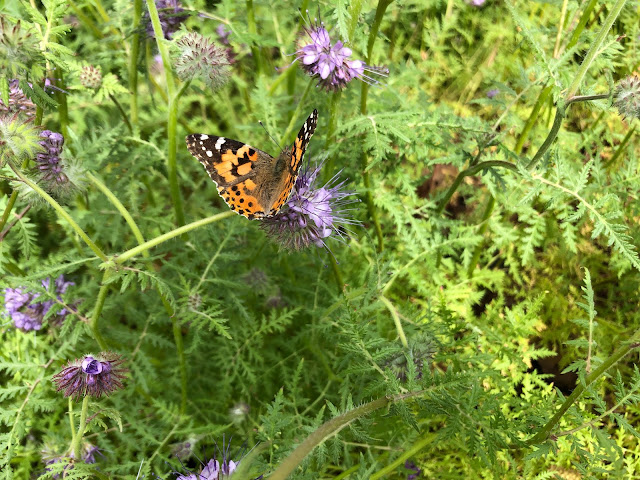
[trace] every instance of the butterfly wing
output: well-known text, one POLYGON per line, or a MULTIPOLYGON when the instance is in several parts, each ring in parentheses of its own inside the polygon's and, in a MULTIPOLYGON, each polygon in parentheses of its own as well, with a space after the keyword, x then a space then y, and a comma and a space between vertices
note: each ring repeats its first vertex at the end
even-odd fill
POLYGON ((187 147, 192 155, 202 163, 212 180, 216 183, 219 194, 231 209, 237 213, 251 219, 265 216, 263 205, 259 198, 258 180, 256 176, 258 170, 257 165, 274 162, 273 157, 266 153, 241 142, 223 137, 203 134, 191 134, 186 137, 187 147))
POLYGON ((305 151, 316 128, 318 119, 318 113, 315 108, 301 128, 288 154, 288 167, 284 176, 277 199, 272 205, 268 216, 275 215, 288 199, 295 184, 305 151))

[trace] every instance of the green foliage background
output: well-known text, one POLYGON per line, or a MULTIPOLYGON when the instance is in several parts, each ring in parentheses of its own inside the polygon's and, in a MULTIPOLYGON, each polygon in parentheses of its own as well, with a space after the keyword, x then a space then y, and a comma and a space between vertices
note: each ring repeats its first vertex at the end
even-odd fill
MULTIPOLYGON (((41 452, 64 456, 70 445, 69 405, 50 380, 69 360, 100 351, 100 342, 126 357, 130 374, 124 390, 90 403, 86 440, 103 452, 96 465, 75 464, 65 478, 172 477, 169 470, 181 468, 175 454, 191 469, 231 435, 233 456, 247 446, 245 479, 273 473, 302 441, 325 422, 384 396, 389 404, 334 431, 306 457, 290 478, 405 479, 407 459, 422 469, 419 478, 639 478, 640 463, 637 353, 640 285, 637 120, 620 118, 608 99, 568 105, 556 141, 533 168, 526 168, 551 131, 557 109, 608 17, 622 2, 486 2, 479 7, 460 1, 344 2, 184 1, 192 14, 180 29, 212 37, 221 23, 231 30, 230 43, 236 55, 228 85, 215 92, 196 80, 173 102, 154 39, 145 37, 147 3, 138 1, 48 0, 41 2, 0 2, 0 15, 33 31, 39 68, 0 72, 3 79, 31 80, 44 127, 66 134, 65 154, 84 181, 84 190, 61 205, 109 258, 99 260, 65 219, 41 201, 16 221, 0 243, 2 285, 46 293, 39 281, 62 273, 76 284, 64 296, 64 304, 75 309, 60 328, 46 323, 40 332, 21 333, 5 316, 0 331, 0 478, 51 478, 55 471, 45 472, 41 452), (171 196, 169 130, 172 103, 177 120, 177 182, 187 224, 227 210, 200 164, 185 150, 184 135, 197 132, 235 138, 276 154, 258 119, 276 139, 288 143, 313 107, 319 110, 319 126, 308 150, 307 161, 325 160, 326 179, 338 172, 363 201, 352 214, 362 222, 347 243, 331 242, 334 257, 319 249, 293 253, 280 250, 254 222, 233 215, 163 242, 118 264, 118 256, 141 243, 115 204, 97 185, 104 184, 128 211, 146 241, 177 228, 176 198, 171 196), (320 13, 334 40, 343 39, 363 59, 391 70, 383 85, 368 88, 354 81, 340 94, 324 92, 292 62, 303 23, 297 8, 320 13), (100 66, 104 82, 98 91, 81 86, 79 75, 85 65, 100 66), (482 161, 500 161, 463 176, 450 199, 447 193, 457 175, 482 161), (39 91, 44 77, 56 78, 65 93, 39 91), (575 398, 567 397, 577 386, 586 390, 575 398), (568 408, 559 419, 551 420, 564 403, 568 408)), ((602 42, 579 87, 581 96, 604 93, 640 67, 640 6, 629 0, 602 42)), ((5 161, 0 208, 4 213, 18 181, 5 161)), ((20 194, 9 218, 10 224, 37 195, 20 194)), ((177 52, 172 40, 163 42, 175 60, 177 52)))

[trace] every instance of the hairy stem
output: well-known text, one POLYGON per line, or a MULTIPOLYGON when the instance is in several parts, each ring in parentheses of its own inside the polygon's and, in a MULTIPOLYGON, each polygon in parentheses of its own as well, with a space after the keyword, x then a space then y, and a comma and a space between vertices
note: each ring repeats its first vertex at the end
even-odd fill
MULTIPOLYGON (((384 245, 383 235, 372 195, 370 173, 368 167, 369 162, 367 153, 363 152, 361 156, 361 165, 363 178, 363 182, 365 187, 365 202, 367 206, 368 213, 373 223, 378 242, 377 251, 382 252, 384 245)), ((385 12, 387 8, 394 0, 379 0, 376 10, 374 22, 371 28, 367 45, 367 59, 366 63, 370 65, 374 44, 385 12)), ((366 82, 362 82, 361 89, 361 106, 360 110, 362 115, 366 115, 367 111, 368 85, 366 82)))
POLYGON ((617 0, 611 9, 595 39, 591 45, 577 73, 565 94, 565 99, 569 99, 575 95, 579 89, 582 81, 605 40, 608 33, 621 11, 627 0, 617 0))
POLYGON ((635 332, 630 341, 620 348, 605 360, 599 367, 586 377, 584 383, 579 382, 569 397, 566 398, 560 408, 540 431, 536 435, 526 442, 529 445, 539 444, 550 438, 552 429, 560 422, 562 417, 566 412, 578 399, 587 388, 601 377, 612 367, 630 352, 634 349, 640 347, 640 329, 635 332))
POLYGON ((171 199, 173 204, 176 218, 176 222, 179 226, 183 226, 185 222, 182 200, 178 184, 177 165, 177 133, 178 111, 178 101, 179 95, 176 94, 176 84, 172 68, 171 60, 165 42, 164 37, 157 10, 154 0, 146 0, 155 36, 158 49, 162 59, 165 75, 167 87, 168 109, 167 132, 168 147, 167 160, 168 179, 169 179, 171 199))
MULTIPOLYGON (((247 24, 248 30, 251 35, 256 35, 257 29, 255 19, 255 13, 254 9, 253 0, 246 0, 247 24)), ((255 63, 256 73, 259 76, 263 69, 262 64, 261 49, 252 41, 251 50, 253 59, 255 63)))
POLYGON ((17 190, 14 189, 11 194, 2 216, 0 219, 0 232, 3 229, 17 200, 18 194, 17 190))
POLYGON ((507 169, 517 173, 517 168, 515 164, 509 162, 498 160, 487 160, 489 161, 480 162, 469 168, 460 172, 440 202, 436 209, 436 213, 441 214, 444 210, 449 201, 465 177, 474 175, 480 171, 485 169, 498 167, 507 169))
POLYGON ((115 259, 115 264, 121 264, 134 257, 158 245, 171 239, 198 228, 232 216, 236 213, 230 210, 225 212, 221 213, 196 221, 173 230, 148 241, 138 246, 124 252, 115 259))
POLYGON ((102 351, 108 350, 107 344, 98 327, 98 322, 102 312, 108 291, 110 286, 107 282, 110 274, 108 269, 103 275, 103 277, 96 302, 89 324, 93 336, 102 351))
POLYGON ((133 0, 133 12, 132 31, 134 32, 131 36, 131 45, 128 69, 129 83, 129 89, 131 94, 130 103, 131 124, 136 127, 138 123, 138 71, 137 67, 139 54, 140 36, 138 31, 142 14, 142 0, 133 0))
MULTIPOLYGON (((168 300, 159 287, 155 288, 172 323, 175 343, 178 355, 181 377, 181 413, 186 412, 187 394, 186 360, 185 358, 183 341, 180 327, 174 314, 174 310, 168 300)), ((126 221, 140 246, 145 243, 144 237, 131 215, 119 200, 100 180, 90 173, 88 175, 90 179, 103 193, 116 208, 126 221)), ((143 250, 142 255, 145 259, 150 256, 148 250, 143 250)), ((97 330, 97 317, 96 319, 96 330, 93 332, 100 334, 97 330)), ((151 265, 147 265, 148 270, 152 270, 151 265)))
POLYGON ((89 396, 88 395, 83 398, 80 420, 77 432, 72 442, 72 450, 74 457, 75 461, 80 462, 82 461, 82 457, 81 453, 82 447, 82 441, 86 425, 86 421, 87 417, 88 409, 89 396))
POLYGON ((300 98, 297 102, 296 108, 292 116, 288 126, 284 134, 281 138, 281 144, 285 145, 289 145, 289 139, 294 129, 297 125, 300 114, 304 105, 304 101, 305 101, 311 88, 315 81, 312 77, 308 83, 300 98))
POLYGON ((53 207, 60 216, 65 219, 81 238, 98 257, 105 262, 109 259, 107 257, 102 251, 62 207, 59 203, 37 185, 26 177, 9 162, 10 167, 19 179, 25 183, 53 207))
POLYGON ((381 294, 380 299, 385 305, 391 314, 399 337, 402 344, 404 348, 408 350, 409 346, 399 316, 395 307, 390 300, 381 294))

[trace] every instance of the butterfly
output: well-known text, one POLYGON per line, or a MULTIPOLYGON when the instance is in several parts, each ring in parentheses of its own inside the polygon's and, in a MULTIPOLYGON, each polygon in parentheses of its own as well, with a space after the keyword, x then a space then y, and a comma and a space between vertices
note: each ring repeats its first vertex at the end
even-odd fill
POLYGON ((292 146, 283 150, 277 158, 241 142, 223 137, 204 134, 190 134, 185 138, 189 152, 202 163, 210 177, 216 184, 219 194, 233 211, 251 220, 272 217, 278 212, 288 199, 295 184, 305 151, 317 126, 318 112, 314 109, 300 129, 292 146))

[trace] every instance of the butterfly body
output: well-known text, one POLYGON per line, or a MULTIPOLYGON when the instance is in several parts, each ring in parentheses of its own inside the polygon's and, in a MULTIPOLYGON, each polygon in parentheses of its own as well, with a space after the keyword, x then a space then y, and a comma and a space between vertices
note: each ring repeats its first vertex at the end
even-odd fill
POLYGON ((216 184, 220 195, 233 211, 250 219, 256 219, 270 217, 276 214, 288 199, 294 186, 306 147, 316 128, 318 115, 315 109, 304 123, 291 147, 283 150, 278 157, 274 157, 245 143, 223 137, 203 134, 191 134, 186 137, 187 146, 191 154, 202 163, 210 177, 216 184))

